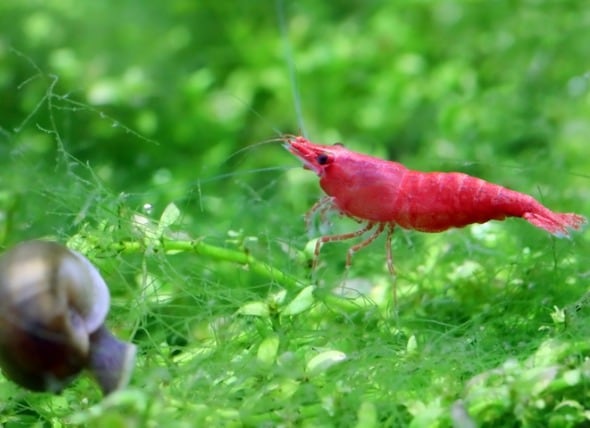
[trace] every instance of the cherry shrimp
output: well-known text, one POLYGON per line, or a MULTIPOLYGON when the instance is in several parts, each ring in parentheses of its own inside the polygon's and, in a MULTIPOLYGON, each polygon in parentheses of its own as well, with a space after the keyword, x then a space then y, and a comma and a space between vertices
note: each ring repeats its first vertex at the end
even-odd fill
MULTIPOLYGON (((303 162, 304 168, 315 172, 319 177, 321 187, 327 195, 314 204, 305 216, 309 228, 312 218, 317 212, 323 217, 330 209, 364 224, 359 230, 347 233, 321 236, 316 242, 314 250, 313 267, 317 266, 321 246, 325 243, 349 240, 368 234, 367 238, 347 249, 346 268, 351 268, 353 254, 370 244, 385 231, 387 267, 391 275, 395 275, 392 251, 392 238, 396 226, 426 232, 440 232, 452 228, 459 228, 475 223, 483 223, 493 220, 503 220, 508 217, 519 217, 540 228, 558 237, 569 237, 569 229, 578 230, 586 223, 586 218, 578 214, 553 212, 531 196, 459 172, 425 172, 412 170, 399 163, 351 151, 340 144, 330 145, 314 144, 303 136, 283 135, 279 140, 283 142, 284 147, 303 162)), ((283 1, 277 0, 277 12, 289 73, 293 98, 301 132, 305 134, 292 54, 284 18, 283 1)))
POLYGON ((370 232, 367 238, 348 248, 345 267, 350 268, 354 253, 370 244, 382 233, 386 233, 387 266, 391 275, 395 275, 392 251, 392 237, 396 226, 426 232, 440 232, 452 228, 459 228, 475 223, 483 223, 493 220, 503 220, 508 217, 519 217, 557 237, 569 237, 569 229, 578 230, 586 223, 585 217, 572 213, 555 213, 530 196, 466 174, 455 172, 425 172, 412 170, 399 163, 351 151, 340 144, 330 145, 316 144, 301 136, 287 136, 283 138, 285 148, 303 162, 304 168, 314 172, 320 177, 320 186, 327 195, 321 199, 308 211, 306 218, 308 222, 314 214, 334 210, 363 224, 363 228, 350 233, 322 236, 316 241, 313 264, 316 266, 322 244, 356 238, 370 232))

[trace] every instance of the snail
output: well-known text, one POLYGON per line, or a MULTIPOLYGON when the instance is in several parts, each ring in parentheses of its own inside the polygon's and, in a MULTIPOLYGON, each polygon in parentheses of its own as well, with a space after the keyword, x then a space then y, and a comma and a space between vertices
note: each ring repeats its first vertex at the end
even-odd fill
POLYGON ((135 362, 136 346, 131 343, 120 341, 111 334, 104 324, 110 303, 110 294, 106 284, 96 268, 83 256, 58 243, 42 241, 27 241, 16 246, 0 256, 0 368, 7 378, 24 387, 34 391, 60 392, 74 380, 81 371, 86 369, 92 374, 105 395, 125 386, 128 382, 135 362))

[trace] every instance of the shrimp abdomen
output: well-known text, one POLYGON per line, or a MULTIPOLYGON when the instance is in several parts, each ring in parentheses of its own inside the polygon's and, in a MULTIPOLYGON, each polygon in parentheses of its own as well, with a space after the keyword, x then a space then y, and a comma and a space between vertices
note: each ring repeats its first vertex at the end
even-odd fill
POLYGON ((490 220, 502 220, 508 217, 521 217, 530 223, 559 237, 569 236, 569 229, 579 229, 586 221, 584 217, 571 213, 554 213, 531 196, 461 173, 424 173, 416 171, 408 171, 400 186, 396 203, 397 213, 394 221, 402 227, 428 232, 438 232, 454 227, 462 227, 474 223, 484 223, 490 220))

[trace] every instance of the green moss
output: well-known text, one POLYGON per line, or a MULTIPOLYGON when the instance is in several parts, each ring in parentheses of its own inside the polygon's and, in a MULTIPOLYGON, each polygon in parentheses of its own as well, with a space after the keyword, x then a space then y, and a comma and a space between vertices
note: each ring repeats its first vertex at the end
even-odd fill
MULTIPOLYGON (((270 139, 305 128, 313 142, 343 142, 353 150, 399 161, 414 169, 461 171, 531 194, 555 210, 590 214, 588 141, 590 105, 586 67, 590 11, 579 2, 324 2, 304 1, 285 4, 286 31, 291 47, 303 117, 298 116, 275 2, 114 2, 28 1, 7 0, 0 3, 0 244, 5 248, 27 238, 53 237, 84 253, 101 269, 114 297, 108 325, 139 345, 138 363, 129 388, 102 400, 94 384, 83 377, 59 397, 24 391, 0 377, 0 424, 11 426, 81 424, 93 426, 452 426, 579 426, 588 421, 588 397, 588 232, 577 233, 571 240, 556 240, 518 219, 434 234, 396 230, 393 249, 398 276, 394 284, 386 271, 383 238, 356 254, 350 271, 345 274, 346 244, 324 244, 316 272, 309 271, 314 241, 325 225, 308 237, 302 215, 321 195, 316 177, 270 139)), ((331 232, 346 232, 359 227, 355 222, 333 216, 331 232)))

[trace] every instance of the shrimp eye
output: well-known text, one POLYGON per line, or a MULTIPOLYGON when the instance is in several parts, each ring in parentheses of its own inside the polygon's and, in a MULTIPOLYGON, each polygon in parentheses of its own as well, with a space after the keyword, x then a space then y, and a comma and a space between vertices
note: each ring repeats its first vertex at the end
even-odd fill
POLYGON ((323 165, 327 164, 329 160, 329 156, 327 154, 323 153, 322 153, 317 156, 316 160, 319 165, 323 165))

